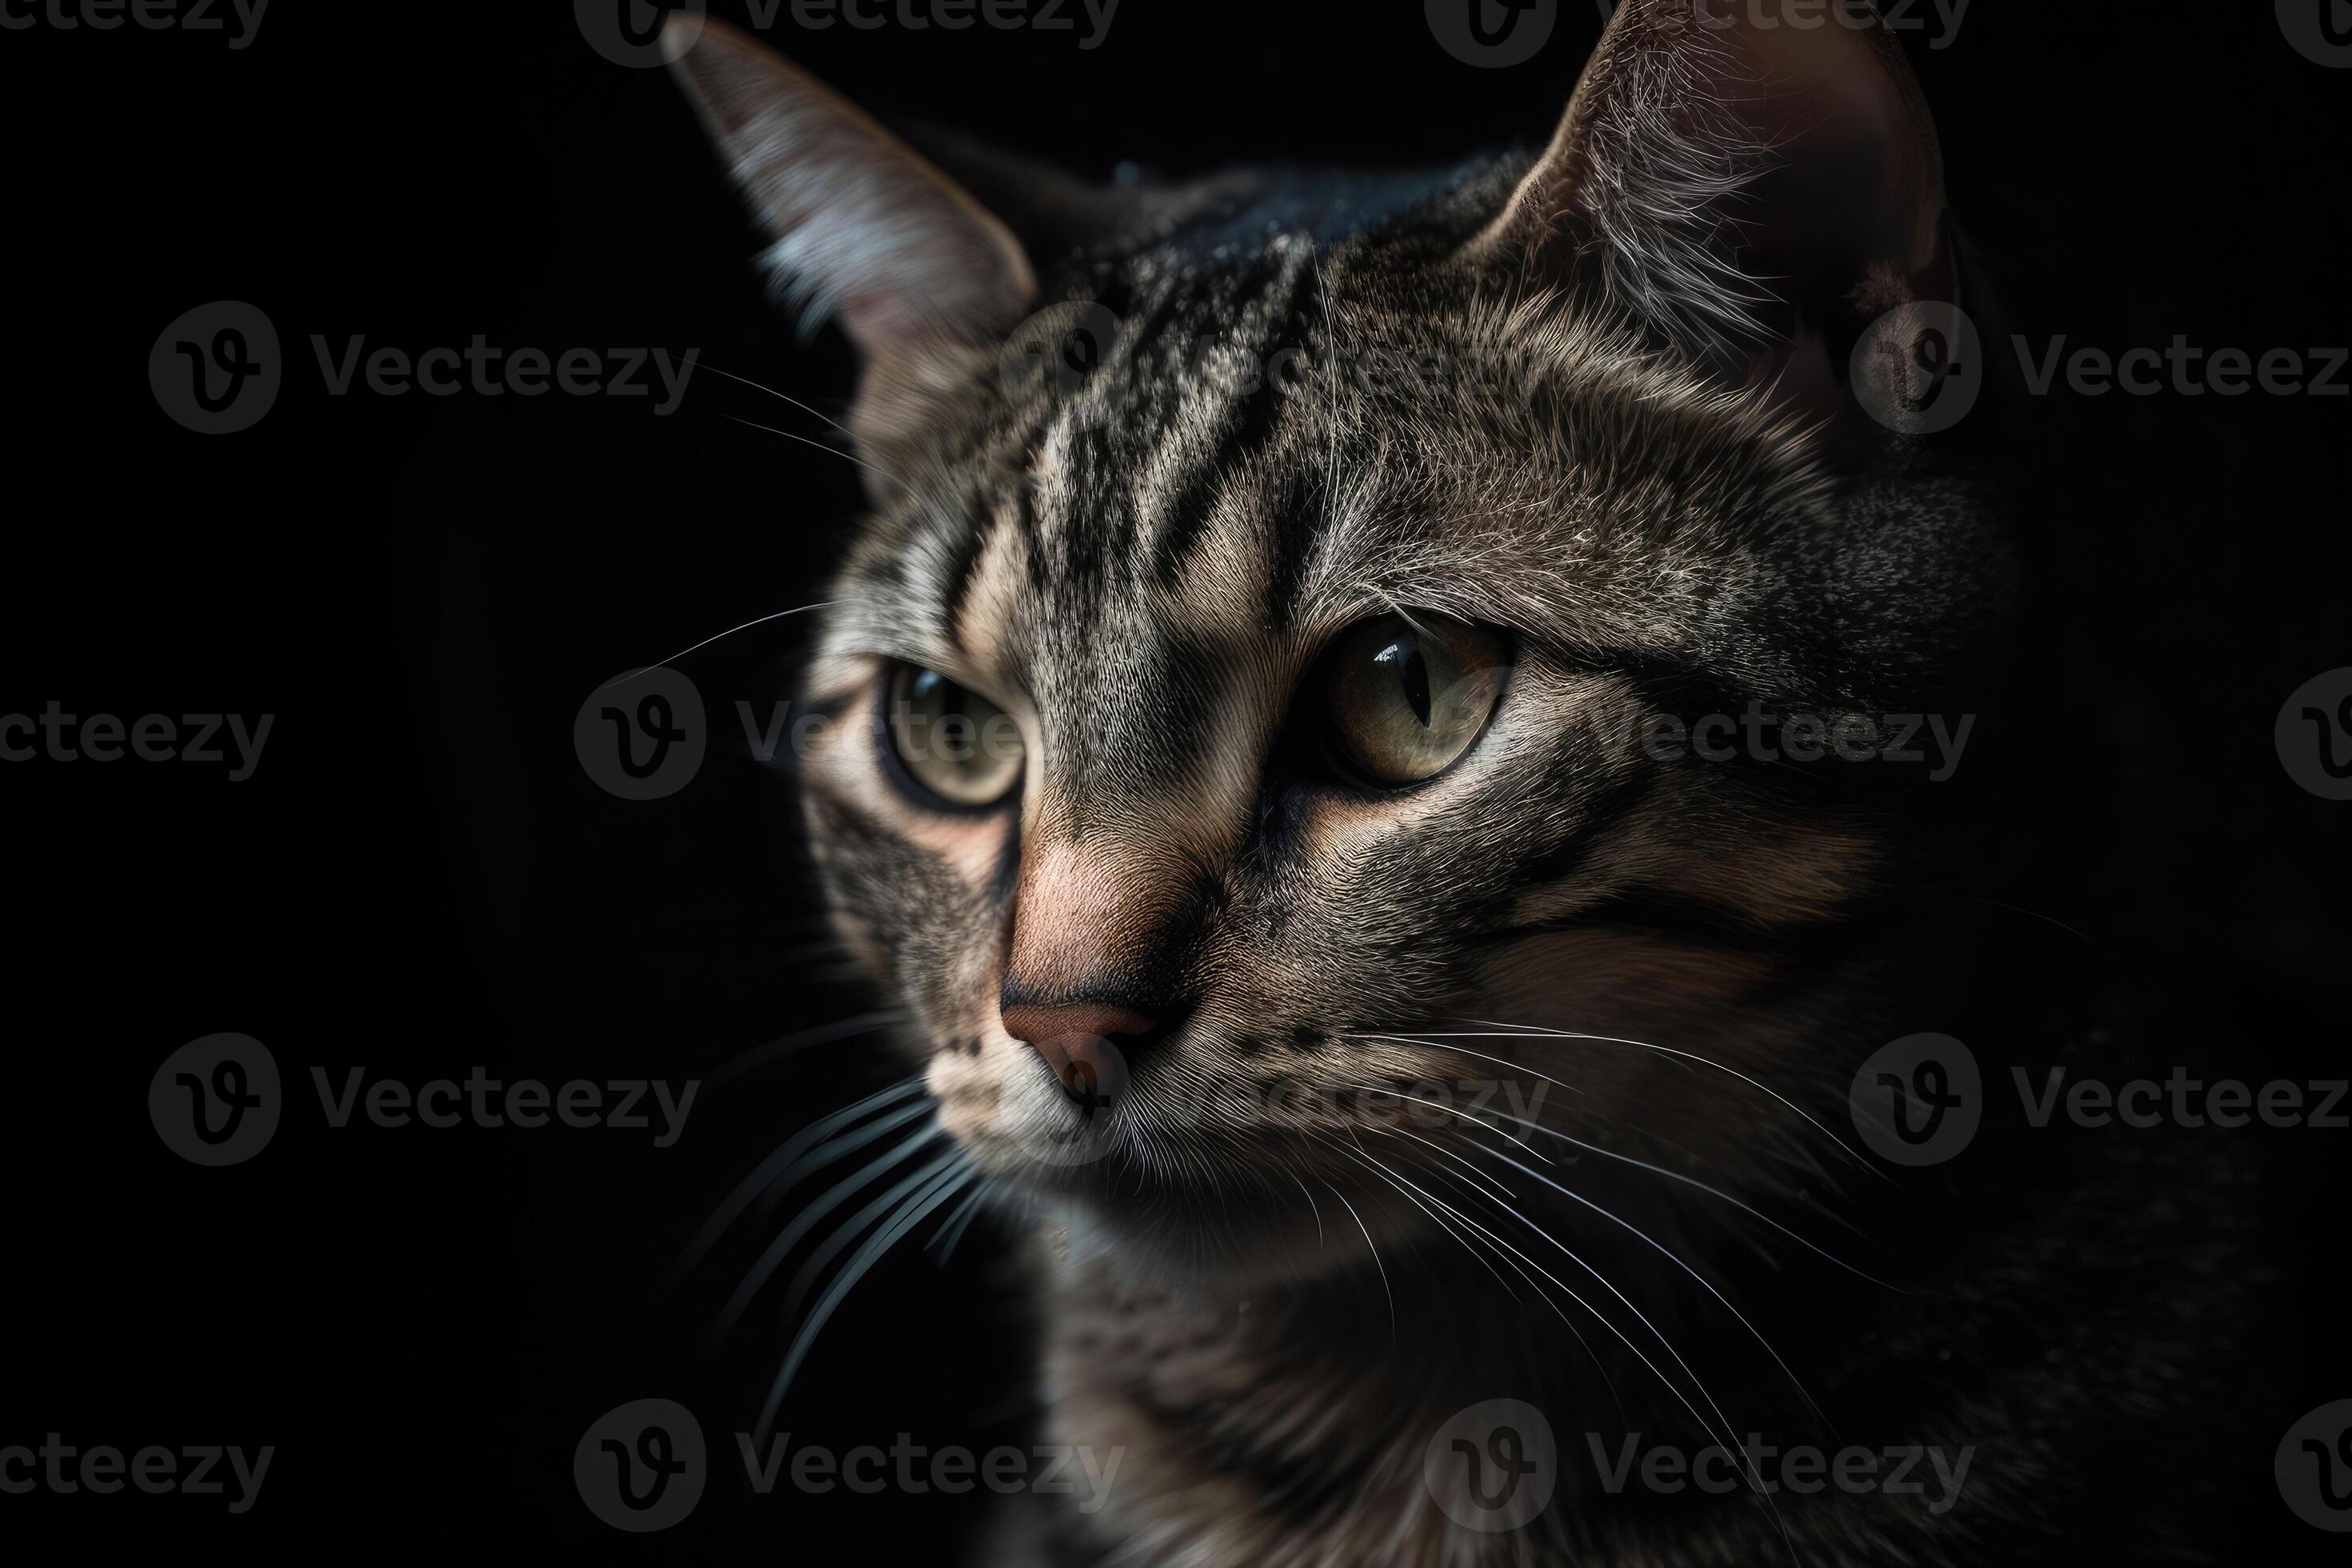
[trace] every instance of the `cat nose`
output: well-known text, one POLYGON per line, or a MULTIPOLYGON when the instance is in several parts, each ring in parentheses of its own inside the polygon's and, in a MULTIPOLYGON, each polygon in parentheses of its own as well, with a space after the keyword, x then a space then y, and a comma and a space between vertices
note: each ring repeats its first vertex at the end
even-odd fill
POLYGON ((1114 1005, 1088 1003, 1047 1005, 1022 1002, 1002 1006, 1003 1026, 1013 1037, 1029 1044, 1045 1060, 1069 1099, 1089 1107, 1107 1103, 1125 1079, 1123 1051, 1153 1029, 1155 1021, 1141 1013, 1114 1005))

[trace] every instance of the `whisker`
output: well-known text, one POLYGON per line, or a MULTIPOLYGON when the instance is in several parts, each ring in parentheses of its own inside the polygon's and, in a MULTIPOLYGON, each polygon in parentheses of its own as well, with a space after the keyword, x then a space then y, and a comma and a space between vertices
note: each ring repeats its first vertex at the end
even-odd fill
POLYGON ((733 380, 775 397, 809 415, 845 435, 852 435, 849 430, 817 409, 757 382, 723 370, 704 361, 697 368, 733 380))
POLYGON ((875 1234, 846 1265, 812 1310, 794 1341, 765 1399, 755 1430, 755 1444, 764 1447, 783 1397, 810 1347, 834 1310, 871 1268, 898 1240, 979 1175, 977 1169, 967 1165, 915 1202, 875 1234))
MULTIPOLYGON (((1727 1433, 1733 1426, 1694 1371, 1653 1321, 1605 1277, 1573 1251, 1515 1209, 1511 1209, 1513 1217, 1561 1251, 1627 1308, 1662 1345, 1693 1384, 1727 1433)), ((1678 1384, 1669 1378, 1614 1324, 1596 1310, 1570 1287, 1521 1253, 1522 1259, 1591 1313, 1635 1353, 1668 1390, 1672 1392, 1711 1439, 1722 1445, 1727 1454, 1740 1452, 1726 1436, 1718 1435, 1682 1392, 1678 1384)), ((1490 1229, 1466 1215, 1460 1215, 1462 1219, 1515 1253, 1518 1250, 1490 1229)), ((1764 1489, 1759 1473, 1751 1477, 1750 1483, 1770 1506, 1770 1496, 1764 1489)), ((1398 1177, 1442 1205, 1444 1202, 1421 1189, 1407 1177, 1398 1177)), ((1756 1468, 1751 1460, 1749 1468, 1752 1472, 1756 1468)))
POLYGON ((785 1292, 782 1314, 787 1321, 795 1316, 825 1267, 844 1250, 857 1234, 888 1214, 894 1205, 919 1195, 951 1173, 971 1168, 969 1160, 961 1148, 951 1144, 944 1154, 895 1184, 836 1229, 795 1273, 785 1292))
MULTIPOLYGON (((1625 1409, 1622 1396, 1607 1367, 1572 1321, 1543 1290, 1541 1287, 1521 1264, 1507 1252, 1496 1247, 1496 1241, 1490 1237, 1482 1237, 1496 1252, 1496 1256, 1502 1258, 1525 1280, 1541 1301, 1556 1314, 1577 1340, 1608 1390, 1613 1402, 1617 1405, 1622 1417, 1625 1415, 1625 1409)), ((1475 1225, 1475 1221, 1437 1200, 1433 1194, 1432 1199, 1454 1213, 1466 1224, 1475 1225)), ((1372 1160, 1375 1165, 1381 1164, 1376 1158, 1365 1153, 1364 1158, 1372 1160)), ((1412 1202, 1411 1194, 1407 1193, 1408 1200, 1412 1202)), ((1382 1172, 1386 1173, 1386 1167, 1382 1166, 1382 1172)), ((1391 1180, 1391 1184, 1395 1185, 1395 1181, 1391 1180)), ((1626 1418, 1630 1426, 1630 1417, 1626 1418)), ((1588 1304, 1587 1310, 1591 1310, 1588 1304)), ((1342 1153, 1349 1152, 1343 1149, 1342 1153)))
MULTIPOLYGON (((824 1216, 883 1172, 945 1135, 935 1124, 898 1145, 826 1192, 805 1209, 763 1251, 724 1305, 711 1333, 712 1342, 722 1342, 739 1321, 752 1299, 793 1249, 824 1216)), ((906 1179, 854 1216, 833 1239, 845 1245, 846 1235, 862 1229, 913 1185, 953 1163, 958 1156, 951 1152, 906 1179)), ((820 1249, 817 1260, 824 1261, 837 1254, 838 1247, 828 1242, 831 1250, 820 1249)), ((806 1267, 795 1279, 796 1286, 808 1277, 806 1267)))
MULTIPOLYGON (((1580 1150, 1634 1166, 1701 1191, 1732 1205, 1800 1244, 1821 1258, 1880 1288, 1906 1295, 1915 1294, 1858 1268, 1736 1196, 1702 1181, 1664 1166, 1589 1142, 1544 1123, 1496 1110, 1493 1114, 1512 1122, 1554 1137, 1580 1150)), ((1456 1108, 1394 1091, 1402 1098, 1451 1112, 1502 1136, 1548 1163, 1554 1163, 1522 1140, 1456 1108)), ((1855 1228, 1834 1215, 1824 1215, 1833 1222, 1855 1228)), ((1471 1147, 1486 1148, 1474 1142, 1471 1147)))
POLYGON ((1531 1175, 1564 1195, 1632 1232, 1672 1261, 1717 1299, 1767 1351, 1819 1419, 1834 1433, 1834 1427, 1789 1365, 1753 1322, 1708 1279, 1678 1255, 1618 1215, 1561 1184, 1514 1160, 1497 1150, 1485 1149, 1489 1155, 1531 1175))
MULTIPOLYGON (((1489 1184, 1495 1194, 1507 1200, 1517 1196, 1494 1178, 1477 1170, 1460 1156, 1438 1142, 1400 1127, 1381 1127, 1375 1130, 1399 1133, 1423 1144, 1444 1157, 1453 1161, 1469 1173, 1475 1183, 1489 1184)), ((1482 1146, 1471 1144, 1474 1149, 1482 1146)))
POLYGON ((910 1077, 821 1118, 796 1133, 745 1176, 699 1228, 671 1268, 669 1278, 674 1284, 694 1271, 724 1233, 766 1187, 792 1167, 806 1149, 855 1118, 919 1090, 919 1077, 910 1077))
MULTIPOLYGON (((1369 1156, 1359 1156, 1342 1148, 1343 1152, 1365 1164, 1391 1186, 1433 1219, 1443 1233, 1462 1245, 1466 1252, 1491 1274, 1516 1304, 1518 1297, 1483 1255, 1472 1246, 1469 1237, 1457 1226, 1449 1224, 1436 1210, 1423 1203, 1394 1178, 1381 1163, 1369 1156)), ((1458 1216, 1459 1211, 1448 1208, 1458 1216)))
POLYGON ((1458 1108, 1408 1094, 1402 1091, 1382 1089, 1370 1085, 1356 1084, 1343 1086, 1375 1093, 1392 1093, 1408 1101, 1448 1112, 1493 1131, 1517 1144, 1534 1157, 1551 1163, 1549 1158, 1508 1131, 1493 1125, 1458 1108))
POLYGON ((704 1075, 702 1082, 705 1095, 734 1079, 810 1047, 852 1037, 908 1018, 904 1009, 878 1009, 776 1038, 740 1054, 704 1075))
MULTIPOLYGON (((1370 1037, 1425 1045, 1465 1038, 1569 1040, 1633 1046, 1697 1063, 1737 1078, 1773 1098, 1822 1132, 1865 1171, 1884 1181, 1889 1179, 1816 1118, 1777 1091, 1737 1069, 1696 1054, 1643 1041, 1569 1031, 1524 1029, 1485 1032, 1435 1033, 1425 1038, 1411 1036, 1370 1037)), ((1456 1045, 1440 1047, 1527 1071, 1565 1089, 1573 1087, 1521 1063, 1456 1045)))
POLYGON ((1777 1231, 1831 1263, 1874 1285, 1904 1295, 1916 1294, 1861 1269, 1733 1194, 1685 1173, 1575 1138, 1562 1131, 1499 1110, 1497 1115, 1569 1143, 1578 1149, 1648 1171, 1706 1194, 1730 1205, 1777 1231))
POLYGON ((1318 1249, 1325 1245, 1325 1237, 1318 1206, 1312 1198, 1311 1190, 1307 1187, 1304 1179, 1293 1169, 1290 1173, 1308 1203, 1317 1226, 1318 1249))
MULTIPOLYGON (((1692 1367, 1654 1321, 1627 1298, 1624 1293, 1596 1268, 1549 1232, 1516 1210, 1512 1210, 1513 1216, 1540 1237, 1550 1242, 1588 1274, 1632 1313, 1661 1345, 1690 1381, 1724 1428, 1726 1436, 1715 1438, 1724 1446, 1727 1454, 1738 1454, 1744 1457, 1744 1451, 1738 1449, 1729 1439, 1728 1434, 1734 1430, 1734 1425, 1692 1367)), ((1714 1431, 1678 1389, 1645 1355, 1643 1361, 1666 1386, 1675 1391, 1676 1396, 1710 1437, 1715 1437, 1714 1431)), ((1770 1496, 1754 1462, 1749 1460, 1748 1477, 1749 1483, 1774 1510, 1777 1521, 1779 1516, 1777 1505, 1772 1503, 1770 1496)), ((1638 1354, 1642 1353, 1621 1331, 1618 1337, 1638 1354)), ((1562 1283, 1562 1289, 1569 1289, 1562 1283)))
MULTIPOLYGON (((1520 1250, 1488 1227, 1485 1227, 1468 1215, 1461 1215, 1461 1220, 1467 1225, 1471 1225, 1500 1246, 1504 1246, 1518 1255, 1520 1260, 1547 1279, 1550 1279, 1553 1284, 1569 1295, 1569 1300, 1573 1300, 1578 1306, 1590 1312, 1598 1323, 1618 1338, 1618 1342, 1634 1354, 1634 1358, 1642 1362, 1642 1366, 1646 1366, 1661 1386, 1672 1394, 1684 1410, 1691 1412, 1691 1420, 1698 1423, 1698 1429, 1717 1444, 1724 1446, 1724 1453, 1738 1453, 1738 1448, 1734 1448, 1734 1444, 1720 1434, 1717 1434, 1711 1425, 1707 1425, 1707 1416, 1698 1414, 1698 1406, 1692 1404, 1688 1394, 1684 1394, 1681 1384, 1666 1375, 1655 1361, 1651 1361, 1648 1354, 1631 1340, 1628 1335, 1604 1314, 1581 1295, 1578 1295, 1572 1286, 1558 1277, 1525 1253, 1520 1250)), ((1731 1422, 1715 1402, 1715 1396, 1707 1394, 1707 1387, 1698 1380, 1698 1373, 1694 1373, 1688 1361, 1684 1361, 1673 1343, 1673 1340, 1669 1340, 1662 1333, 1658 1333, 1658 1326, 1649 1321, 1649 1317, 1644 1317, 1644 1312, 1629 1300, 1625 1300, 1625 1294, 1612 1284, 1609 1284, 1609 1279, 1601 1272, 1570 1250, 1554 1237, 1521 1213, 1510 1211, 1515 1220, 1519 1220, 1519 1225, 1525 1225, 1558 1248, 1567 1255, 1571 1262, 1576 1262, 1576 1268, 1580 1268, 1587 1274, 1592 1274, 1592 1278, 1619 1300, 1628 1311, 1632 1311, 1644 1328, 1648 1328, 1652 1334, 1665 1350, 1665 1354, 1670 1354, 1682 1371, 1698 1391, 1698 1396, 1707 1402, 1707 1408, 1715 1412, 1715 1417, 1720 1422, 1724 1422, 1724 1427, 1731 1427, 1731 1422)), ((1761 1494, 1761 1477, 1758 1477, 1751 1483, 1761 1494)), ((1433 1201, 1444 1205, 1444 1200, 1433 1195, 1433 1201)), ((1413 1184, 1411 1178, 1399 1178, 1408 1184, 1413 1184)), ((1771 1502, 1771 1495, 1764 1493, 1767 1502, 1771 1502)))
POLYGON ((1363 1235, 1382 1283, 1391 1318, 1392 1342, 1396 1339, 1397 1326, 1393 1292, 1368 1226, 1340 1190, 1326 1177, 1322 1180, 1355 1220, 1363 1235))
POLYGON ((940 1259, 942 1268, 952 1254, 956 1240, 960 1240, 963 1226, 969 1224, 984 1198, 993 1186, 993 1183, 984 1181, 975 1188, 933 1235, 924 1247, 927 1251, 938 1247, 952 1232, 956 1239, 949 1240, 940 1259))
POLYGON ((600 690, 625 684, 656 669, 663 668, 688 655, 736 633, 768 622, 820 609, 835 607, 848 601, 824 601, 803 605, 755 618, 705 639, 665 658, 607 682, 600 690))
POLYGON ((1877 1174, 1876 1168, 1828 1127, 1791 1100, 1751 1076, 1726 1064, 1690 1051, 1629 1037, 1605 1036, 1580 1030, 1554 1029, 1533 1026, 1513 1026, 1499 1021, 1475 1020, 1500 1033, 1488 1037, 1514 1037, 1529 1033, 1546 1037, 1633 1047, 1703 1066, 1739 1079, 1760 1090, 1815 1127, 1865 1168, 1877 1174))
POLYGON ((2092 939, 2074 926, 2045 913, 2029 908, 1979 896, 1976 900, 1994 907, 2044 921, 2074 936, 2086 943, 2092 943, 2092 939))
POLYGON ((814 1148, 760 1196, 753 1210, 753 1224, 765 1226, 786 1194, 802 1180, 876 1141, 886 1133, 932 1113, 933 1106, 926 1098, 814 1148))
POLYGON ((897 483, 896 477, 862 458, 820 441, 730 415, 722 414, 722 417, 755 429, 793 440, 836 457, 897 483))

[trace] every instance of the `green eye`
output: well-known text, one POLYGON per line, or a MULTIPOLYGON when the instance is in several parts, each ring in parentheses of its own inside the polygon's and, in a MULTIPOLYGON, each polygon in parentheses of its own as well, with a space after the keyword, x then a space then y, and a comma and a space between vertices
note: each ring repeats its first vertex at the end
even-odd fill
POLYGON ((1415 783, 1435 774, 1461 755, 1480 734, 1499 699, 1507 671, 1507 651, 1499 637, 1468 625, 1421 616, 1415 625, 1400 616, 1382 617, 1348 635, 1329 667, 1327 689, 1331 745, 1344 768, 1375 784, 1394 786, 1415 783))
POLYGON ((887 694, 887 730, 894 755, 906 774, 923 790, 957 807, 991 805, 1008 795, 1023 774, 1024 745, 1016 721, 988 700, 930 669, 903 664, 895 670, 887 694))

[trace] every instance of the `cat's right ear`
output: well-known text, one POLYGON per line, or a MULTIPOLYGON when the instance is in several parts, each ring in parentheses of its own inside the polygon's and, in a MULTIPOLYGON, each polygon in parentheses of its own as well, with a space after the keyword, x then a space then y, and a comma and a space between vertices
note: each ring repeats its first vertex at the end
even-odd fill
POLYGON ((1732 382, 1770 390, 1778 401, 1834 420, 1848 410, 1849 353, 1874 317, 1913 301, 1958 305, 1959 279, 1935 127, 1894 36, 1868 0, 1831 0, 1805 23, 1736 0, 1620 0, 1553 140, 1491 225, 1465 249, 1470 259, 1518 270, 1533 285, 1589 291, 1615 302, 1732 382))
POLYGON ((945 174, 861 110, 758 41, 717 20, 672 20, 667 43, 674 72, 774 241, 766 258, 805 318, 837 320, 869 366, 940 347, 1000 342, 1028 310, 1036 289, 1032 265, 1009 229, 945 174))

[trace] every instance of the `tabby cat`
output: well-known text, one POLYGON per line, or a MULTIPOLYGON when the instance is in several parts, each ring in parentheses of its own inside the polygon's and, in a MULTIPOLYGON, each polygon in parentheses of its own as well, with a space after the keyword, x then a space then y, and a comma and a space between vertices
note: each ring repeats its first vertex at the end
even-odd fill
POLYGON ((809 827, 841 933, 913 1022, 907 1042, 959 1163, 914 1191, 922 1215, 976 1192, 1034 1235, 1048 1439, 1124 1456, 1101 1506, 1009 1514, 992 1545, 1005 1560, 1238 1564, 1981 1563, 2029 1555, 2080 1516, 2067 1461, 2145 1373, 2069 1301, 2132 1300, 2165 1334, 2171 1287, 2136 1253, 2020 1310, 1999 1282, 2129 1212, 2129 1181, 2048 1189, 1995 1225, 1924 1171, 1892 1181, 1858 1151, 1846 1088, 1877 1047, 1946 1024, 1968 934, 1924 889, 1958 839, 1916 767, 1670 742, 1711 714, 1879 734, 1886 715, 1965 711, 2000 646, 2014 574, 1991 487, 1960 442, 1871 416, 1913 371, 1854 352, 1872 322, 1913 302, 1958 302, 1965 268, 1929 114, 1884 26, 1759 26, 1743 7, 1623 0, 1544 150, 1395 176, 1248 169, 1192 183, 1087 184, 970 146, 914 147, 742 32, 677 23, 676 72, 774 244, 766 258, 793 304, 845 330, 863 365, 848 426, 871 503, 826 610, 806 688, 821 727, 800 759, 809 827), (1807 1487, 1769 1452, 1648 1473, 1652 1451, 1749 1446, 1912 1456, 1889 1485, 1807 1487))

